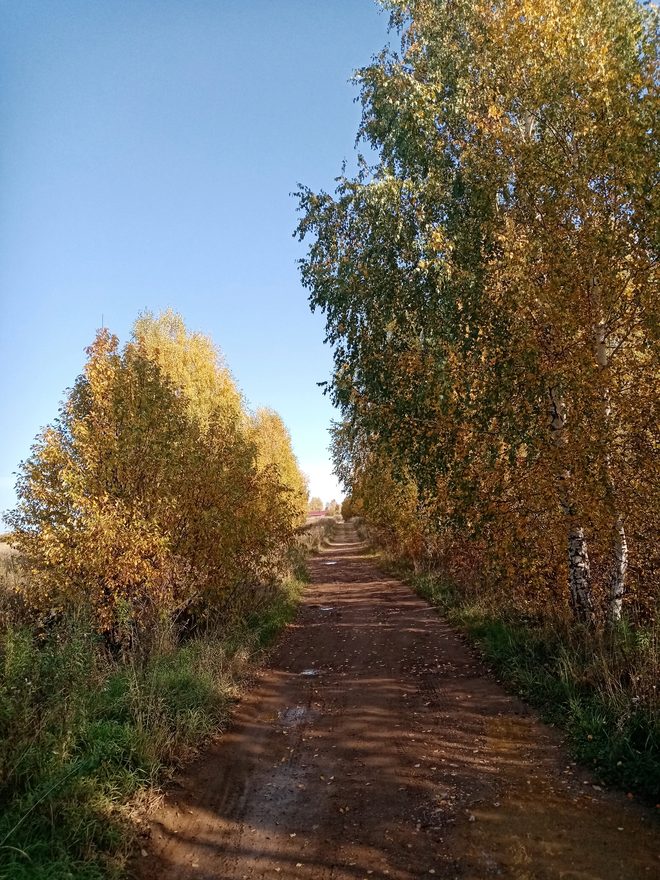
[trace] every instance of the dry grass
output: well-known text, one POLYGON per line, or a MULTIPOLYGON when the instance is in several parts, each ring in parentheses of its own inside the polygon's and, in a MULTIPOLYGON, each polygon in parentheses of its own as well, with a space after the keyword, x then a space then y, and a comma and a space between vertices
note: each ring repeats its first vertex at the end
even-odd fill
POLYGON ((340 517, 319 517, 309 518, 305 525, 298 530, 297 537, 297 543, 300 548, 307 552, 317 553, 322 547, 327 539, 332 533, 341 518, 340 517))

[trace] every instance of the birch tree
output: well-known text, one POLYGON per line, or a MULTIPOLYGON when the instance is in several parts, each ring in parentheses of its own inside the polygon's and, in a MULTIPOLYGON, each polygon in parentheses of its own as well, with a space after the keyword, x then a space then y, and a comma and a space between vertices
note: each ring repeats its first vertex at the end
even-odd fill
MULTIPOLYGON (((379 155, 373 168, 362 165, 355 179, 341 178, 334 196, 302 189, 300 235, 312 239, 301 273, 313 307, 323 309, 336 358, 332 390, 349 429, 361 432, 371 449, 387 455, 395 478, 413 480, 427 507, 436 504, 435 529, 452 528, 457 540, 483 547, 489 566, 513 582, 551 583, 563 569, 570 606, 578 620, 592 624, 605 603, 611 620, 619 617, 630 556, 626 534, 626 516, 640 535, 644 530, 641 511, 652 501, 650 486, 641 487, 633 462, 650 472, 654 448, 648 423, 632 414, 652 403, 649 391, 657 374, 657 282, 654 250, 657 150, 653 127, 657 112, 656 14, 629 0, 591 0, 567 6, 555 0, 501 0, 495 3, 465 0, 388 3, 402 36, 401 53, 385 52, 357 74, 364 113, 360 134, 379 155)), ((645 543, 638 566, 653 550, 645 543)))
POLYGON ((59 417, 39 435, 28 459, 20 466, 17 507, 7 518, 29 574, 20 586, 25 598, 39 613, 59 613, 70 606, 85 608, 108 641, 117 647, 154 627, 163 617, 192 623, 233 612, 235 603, 251 609, 283 570, 296 528, 302 519, 307 490, 282 420, 272 410, 250 415, 223 359, 209 337, 188 331, 180 317, 169 312, 159 316, 142 315, 136 323, 132 340, 121 348, 118 339, 103 329, 88 350, 84 370, 61 406, 59 417))

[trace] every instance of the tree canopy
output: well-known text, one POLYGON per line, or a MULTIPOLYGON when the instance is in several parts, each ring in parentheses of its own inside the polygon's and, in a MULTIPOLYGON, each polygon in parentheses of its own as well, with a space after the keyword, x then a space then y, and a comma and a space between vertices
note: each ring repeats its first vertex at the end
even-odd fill
POLYGON ((218 351, 208 337, 187 331, 180 316, 167 312, 157 317, 145 313, 135 323, 132 340, 121 348, 117 337, 102 329, 89 349, 85 368, 61 408, 58 419, 38 436, 30 457, 21 465, 18 483, 19 506, 8 516, 14 542, 30 569, 24 588, 25 598, 37 608, 57 611, 68 606, 90 608, 101 631, 121 641, 128 631, 147 627, 164 614, 193 617, 221 612, 229 596, 241 595, 248 606, 284 565, 296 528, 305 518, 307 490, 283 422, 272 410, 250 413, 218 351))
POLYGON ((357 74, 363 112, 359 134, 378 155, 373 167, 362 160, 356 177, 340 176, 334 195, 301 188, 299 235, 310 243, 300 267, 312 308, 323 310, 335 365, 330 391, 344 418, 334 431, 334 464, 347 489, 393 544, 420 559, 443 559, 455 576, 498 586, 522 605, 568 605, 580 621, 621 617, 624 590, 648 611, 659 560, 652 534, 658 527, 657 385, 658 381, 657 198, 657 12, 630 0, 582 0, 573 4, 526 0, 393 0, 387 4, 401 36, 400 52, 386 50, 357 74))

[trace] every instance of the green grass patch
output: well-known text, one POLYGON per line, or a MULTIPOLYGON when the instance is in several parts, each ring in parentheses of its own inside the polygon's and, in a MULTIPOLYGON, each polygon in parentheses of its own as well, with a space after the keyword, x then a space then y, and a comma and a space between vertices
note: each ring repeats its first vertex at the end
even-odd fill
POLYGON ((280 631, 293 619, 302 591, 303 581, 295 581, 291 590, 281 593, 271 605, 262 611, 251 616, 247 623, 248 629, 253 632, 259 647, 266 648, 272 643, 280 631))
POLYGON ((108 657, 84 620, 67 621, 42 636, 22 627, 7 627, 0 635, 0 880, 97 880, 121 877, 135 833, 126 805, 130 799, 158 784, 180 762, 222 728, 231 705, 262 651, 293 616, 302 585, 297 579, 275 590, 259 611, 225 629, 210 629, 180 644, 165 627, 148 658, 127 657, 119 661, 108 657))
POLYGON ((509 687, 537 709, 545 720, 563 728, 567 732, 570 749, 579 761, 589 766, 602 781, 621 787, 654 804, 660 799, 660 708, 657 691, 660 672, 657 630, 633 628, 623 624, 614 631, 595 632, 557 622, 553 624, 523 619, 510 611, 494 611, 473 598, 465 598, 439 575, 406 573, 406 578, 422 597, 441 610, 451 624, 462 630, 477 644, 485 659, 509 687))

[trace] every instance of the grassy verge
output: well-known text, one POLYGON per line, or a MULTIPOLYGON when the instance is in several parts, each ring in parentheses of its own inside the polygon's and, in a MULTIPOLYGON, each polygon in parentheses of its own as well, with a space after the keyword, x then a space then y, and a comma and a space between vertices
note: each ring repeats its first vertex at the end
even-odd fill
POLYGON ((616 785, 655 805, 660 799, 660 706, 656 689, 660 680, 660 649, 657 629, 634 629, 623 625, 613 632, 594 633, 559 623, 532 622, 510 612, 489 608, 476 598, 463 597, 438 575, 414 574, 404 570, 403 575, 419 594, 441 610, 452 624, 466 633, 477 645, 485 659, 507 685, 537 709, 543 719, 565 729, 573 756, 591 768, 602 781, 616 785))
POLYGON ((224 632, 209 631, 180 645, 165 627, 148 659, 112 660, 105 655, 83 619, 69 621, 44 636, 14 625, 6 627, 0 636, 0 880, 96 880, 120 877, 136 831, 128 804, 134 804, 223 725, 230 708, 261 652, 293 615, 302 584, 298 579, 287 582, 263 609, 224 632))
POLYGON ((299 548, 308 553, 319 553, 328 538, 331 537, 338 524, 338 520, 334 517, 329 517, 323 516, 308 522, 298 530, 297 540, 299 548))

